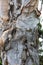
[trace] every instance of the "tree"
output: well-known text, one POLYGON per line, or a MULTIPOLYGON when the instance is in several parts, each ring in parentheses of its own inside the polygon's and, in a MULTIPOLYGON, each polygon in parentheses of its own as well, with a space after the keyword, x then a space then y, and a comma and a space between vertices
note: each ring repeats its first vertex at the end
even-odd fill
POLYGON ((38 9, 38 0, 29 0, 31 1, 27 0, 24 0, 24 3, 22 6, 22 3, 23 1, 19 0, 16 1, 14 0, 8 1, 10 0, 0 0, 0 2, 1 6, 0 6, 2 9, 1 10, 2 12, 0 16, 2 15, 2 18, 1 16, 0 21, 4 21, 0 24, 2 25, 1 28, 2 29, 1 32, 3 33, 0 33, 1 34, 0 39, 0 51, 1 49, 0 54, 1 52, 2 65, 22 65, 20 64, 25 65, 39 65, 39 61, 38 48, 38 30, 37 25, 39 22, 39 18, 38 18, 40 15, 41 14, 39 10, 38 9), (18 8, 15 7, 15 1, 16 3, 17 7, 18 6, 20 2, 20 7, 18 8), (10 9, 14 8, 13 11, 10 9), (13 7, 12 5, 13 2, 13 7), (10 6, 9 4, 10 2, 10 6), (8 14, 9 12, 9 16, 8 14))

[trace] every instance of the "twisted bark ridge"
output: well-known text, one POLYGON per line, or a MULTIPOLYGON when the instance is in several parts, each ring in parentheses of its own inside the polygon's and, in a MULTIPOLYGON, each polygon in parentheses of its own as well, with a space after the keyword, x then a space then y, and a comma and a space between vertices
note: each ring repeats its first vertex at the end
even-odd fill
POLYGON ((0 56, 2 60, 2 65, 39 65, 38 49, 38 34, 37 25, 39 21, 38 17, 39 17, 41 13, 40 12, 38 9, 38 0, 21 0, 21 2, 20 2, 16 0, 0 0, 0 56))

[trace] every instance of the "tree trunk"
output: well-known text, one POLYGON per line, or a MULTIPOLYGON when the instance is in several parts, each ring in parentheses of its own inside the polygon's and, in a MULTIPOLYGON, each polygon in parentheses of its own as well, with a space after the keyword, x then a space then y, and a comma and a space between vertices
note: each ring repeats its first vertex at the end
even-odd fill
POLYGON ((0 0, 0 18, 2 18, 4 22, 7 21, 8 17, 8 0, 0 0))
POLYGON ((1 26, 0 27, 1 30, 0 31, 1 32, 3 33, 0 33, 1 34, 0 37, 0 51, 1 49, 0 54, 1 52, 2 65, 39 65, 39 61, 38 50, 38 35, 37 24, 39 23, 39 19, 38 16, 40 16, 40 11, 38 9, 38 3, 37 5, 38 1, 39 0, 31 0, 33 1, 29 0, 22 0, 22 2, 21 0, 22 4, 21 7, 23 7, 18 9, 18 11, 15 5, 16 2, 16 4, 18 3, 14 0, 13 1, 12 3, 12 1, 4 0, 0 0, 0 21, 2 22, 3 20, 4 23, 0 23, 1 26), (13 5, 15 7, 14 12, 11 10, 13 7, 13 5), (8 7, 10 7, 10 8, 8 12, 8 7), (9 11, 9 16, 8 17, 8 13, 9 11), (8 21, 8 23, 5 23, 6 22, 8 21), (19 10, 20 12, 21 13, 18 12, 19 10), (24 1, 24 5, 23 2, 23 1, 24 1), (21 12, 22 9, 22 14, 21 12), (10 6, 9 4, 10 2, 10 6), (14 5, 13 4, 14 2, 14 5))

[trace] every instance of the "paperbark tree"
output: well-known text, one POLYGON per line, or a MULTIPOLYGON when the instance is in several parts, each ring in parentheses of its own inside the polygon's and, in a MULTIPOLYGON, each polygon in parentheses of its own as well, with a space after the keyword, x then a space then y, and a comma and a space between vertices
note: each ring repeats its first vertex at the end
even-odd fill
POLYGON ((1 0, 0 1, 0 18, 2 18, 5 23, 8 19, 8 0, 3 0, 5 1, 1 0))
POLYGON ((0 0, 0 14, 1 12, 0 17, 0 21, 3 21, 5 23, 0 23, 1 27, 0 28, 2 33, 0 33, 1 34, 0 37, 0 50, 2 62, 2 65, 39 65, 38 49, 38 34, 37 25, 39 21, 39 18, 38 18, 40 15, 41 14, 39 10, 38 9, 38 0, 23 0, 19 2, 18 0, 10 0, 12 1, 8 0, 0 0), (12 12, 13 7, 14 9, 12 12), (7 22, 8 20, 8 24, 7 22), (13 25, 13 29, 12 27, 13 25), (10 47, 9 45, 10 43, 10 47), (17 6, 19 7, 16 7, 17 6))

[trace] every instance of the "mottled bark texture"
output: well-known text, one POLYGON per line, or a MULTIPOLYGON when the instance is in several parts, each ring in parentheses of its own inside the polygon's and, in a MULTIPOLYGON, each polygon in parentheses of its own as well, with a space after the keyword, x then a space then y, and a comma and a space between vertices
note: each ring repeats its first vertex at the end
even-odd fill
POLYGON ((41 14, 39 10, 38 9, 38 0, 22 0, 21 2, 14 0, 0 0, 0 56, 2 60, 2 65, 39 65, 38 49, 38 34, 37 25, 39 21, 39 18, 38 18, 40 15, 41 14))

